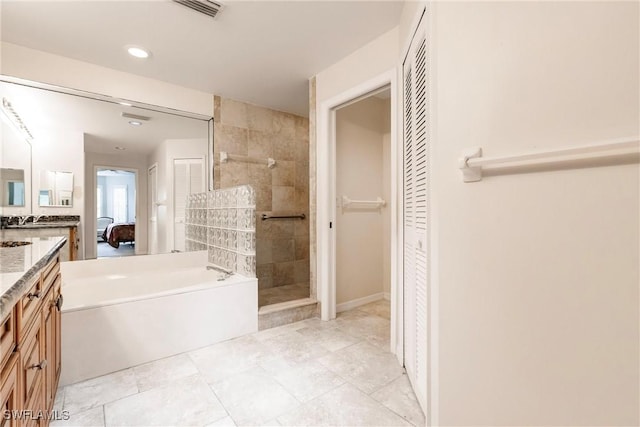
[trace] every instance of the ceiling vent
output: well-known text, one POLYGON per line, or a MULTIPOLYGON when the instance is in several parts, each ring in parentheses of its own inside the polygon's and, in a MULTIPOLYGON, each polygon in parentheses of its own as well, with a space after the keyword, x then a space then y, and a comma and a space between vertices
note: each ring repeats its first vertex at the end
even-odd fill
POLYGON ((215 18, 222 9, 224 4, 208 0, 173 0, 173 1, 189 8, 193 10, 207 15, 213 18, 215 18))
POLYGON ((133 114, 122 112, 121 114, 124 118, 142 121, 149 121, 150 119, 150 117, 133 114))

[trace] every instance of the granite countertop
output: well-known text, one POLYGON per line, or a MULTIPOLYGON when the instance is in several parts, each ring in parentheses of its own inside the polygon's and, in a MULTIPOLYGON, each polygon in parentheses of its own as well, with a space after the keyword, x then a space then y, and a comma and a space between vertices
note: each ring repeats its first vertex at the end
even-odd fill
POLYGON ((75 227, 79 226, 79 221, 60 221, 58 222, 40 222, 32 223, 34 222, 29 222, 23 225, 19 225, 15 224, 11 225, 6 225, 5 229, 34 229, 57 228, 68 228, 75 227))
POLYGON ((4 319, 15 304, 23 295, 30 280, 42 268, 48 263, 66 242, 66 237, 30 237, 20 239, 20 241, 32 242, 31 244, 17 247, 0 248, 0 320, 4 319))

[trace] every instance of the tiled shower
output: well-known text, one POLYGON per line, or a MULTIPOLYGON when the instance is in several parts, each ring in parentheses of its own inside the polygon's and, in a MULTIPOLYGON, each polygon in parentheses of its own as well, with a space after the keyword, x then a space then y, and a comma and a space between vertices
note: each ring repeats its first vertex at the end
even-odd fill
POLYGON ((217 190, 249 184, 255 190, 256 272, 259 283, 259 302, 261 306, 297 299, 309 298, 309 122, 306 118, 216 96, 214 100, 214 185, 217 190), (263 213, 268 216, 289 215, 296 217, 304 214, 304 219, 295 218, 262 220, 263 213), (226 163, 220 161, 220 152, 226 153, 229 159, 226 163), (268 167, 268 158, 275 160, 275 165, 268 167))

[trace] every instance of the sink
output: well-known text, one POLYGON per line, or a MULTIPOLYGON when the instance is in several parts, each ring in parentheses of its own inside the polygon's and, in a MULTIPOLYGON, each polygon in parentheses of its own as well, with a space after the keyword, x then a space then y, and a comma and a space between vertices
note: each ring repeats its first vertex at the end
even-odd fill
POLYGON ((31 242, 21 241, 0 241, 0 248, 6 248, 23 246, 31 244, 31 242))

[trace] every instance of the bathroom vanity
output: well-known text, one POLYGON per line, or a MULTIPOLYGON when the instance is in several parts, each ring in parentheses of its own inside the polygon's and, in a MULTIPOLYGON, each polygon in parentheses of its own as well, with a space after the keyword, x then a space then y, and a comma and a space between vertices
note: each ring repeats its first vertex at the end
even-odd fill
POLYGON ((0 409, 2 416, 1 426, 48 426, 50 416, 56 416, 52 411, 61 370, 61 309, 62 303, 60 265, 60 251, 66 242, 66 237, 26 238, 11 242, 3 240, 3 245, 13 245, 13 247, 0 247, 0 409), (7 419, 5 414, 14 414, 7 419))
POLYGON ((79 216, 49 216, 36 222, 27 222, 21 226, 17 221, 5 221, 0 232, 0 240, 21 240, 27 237, 42 237, 40 238, 62 236, 67 238, 65 245, 60 249, 60 262, 73 261, 78 260, 79 239, 79 227, 80 221, 79 216))

